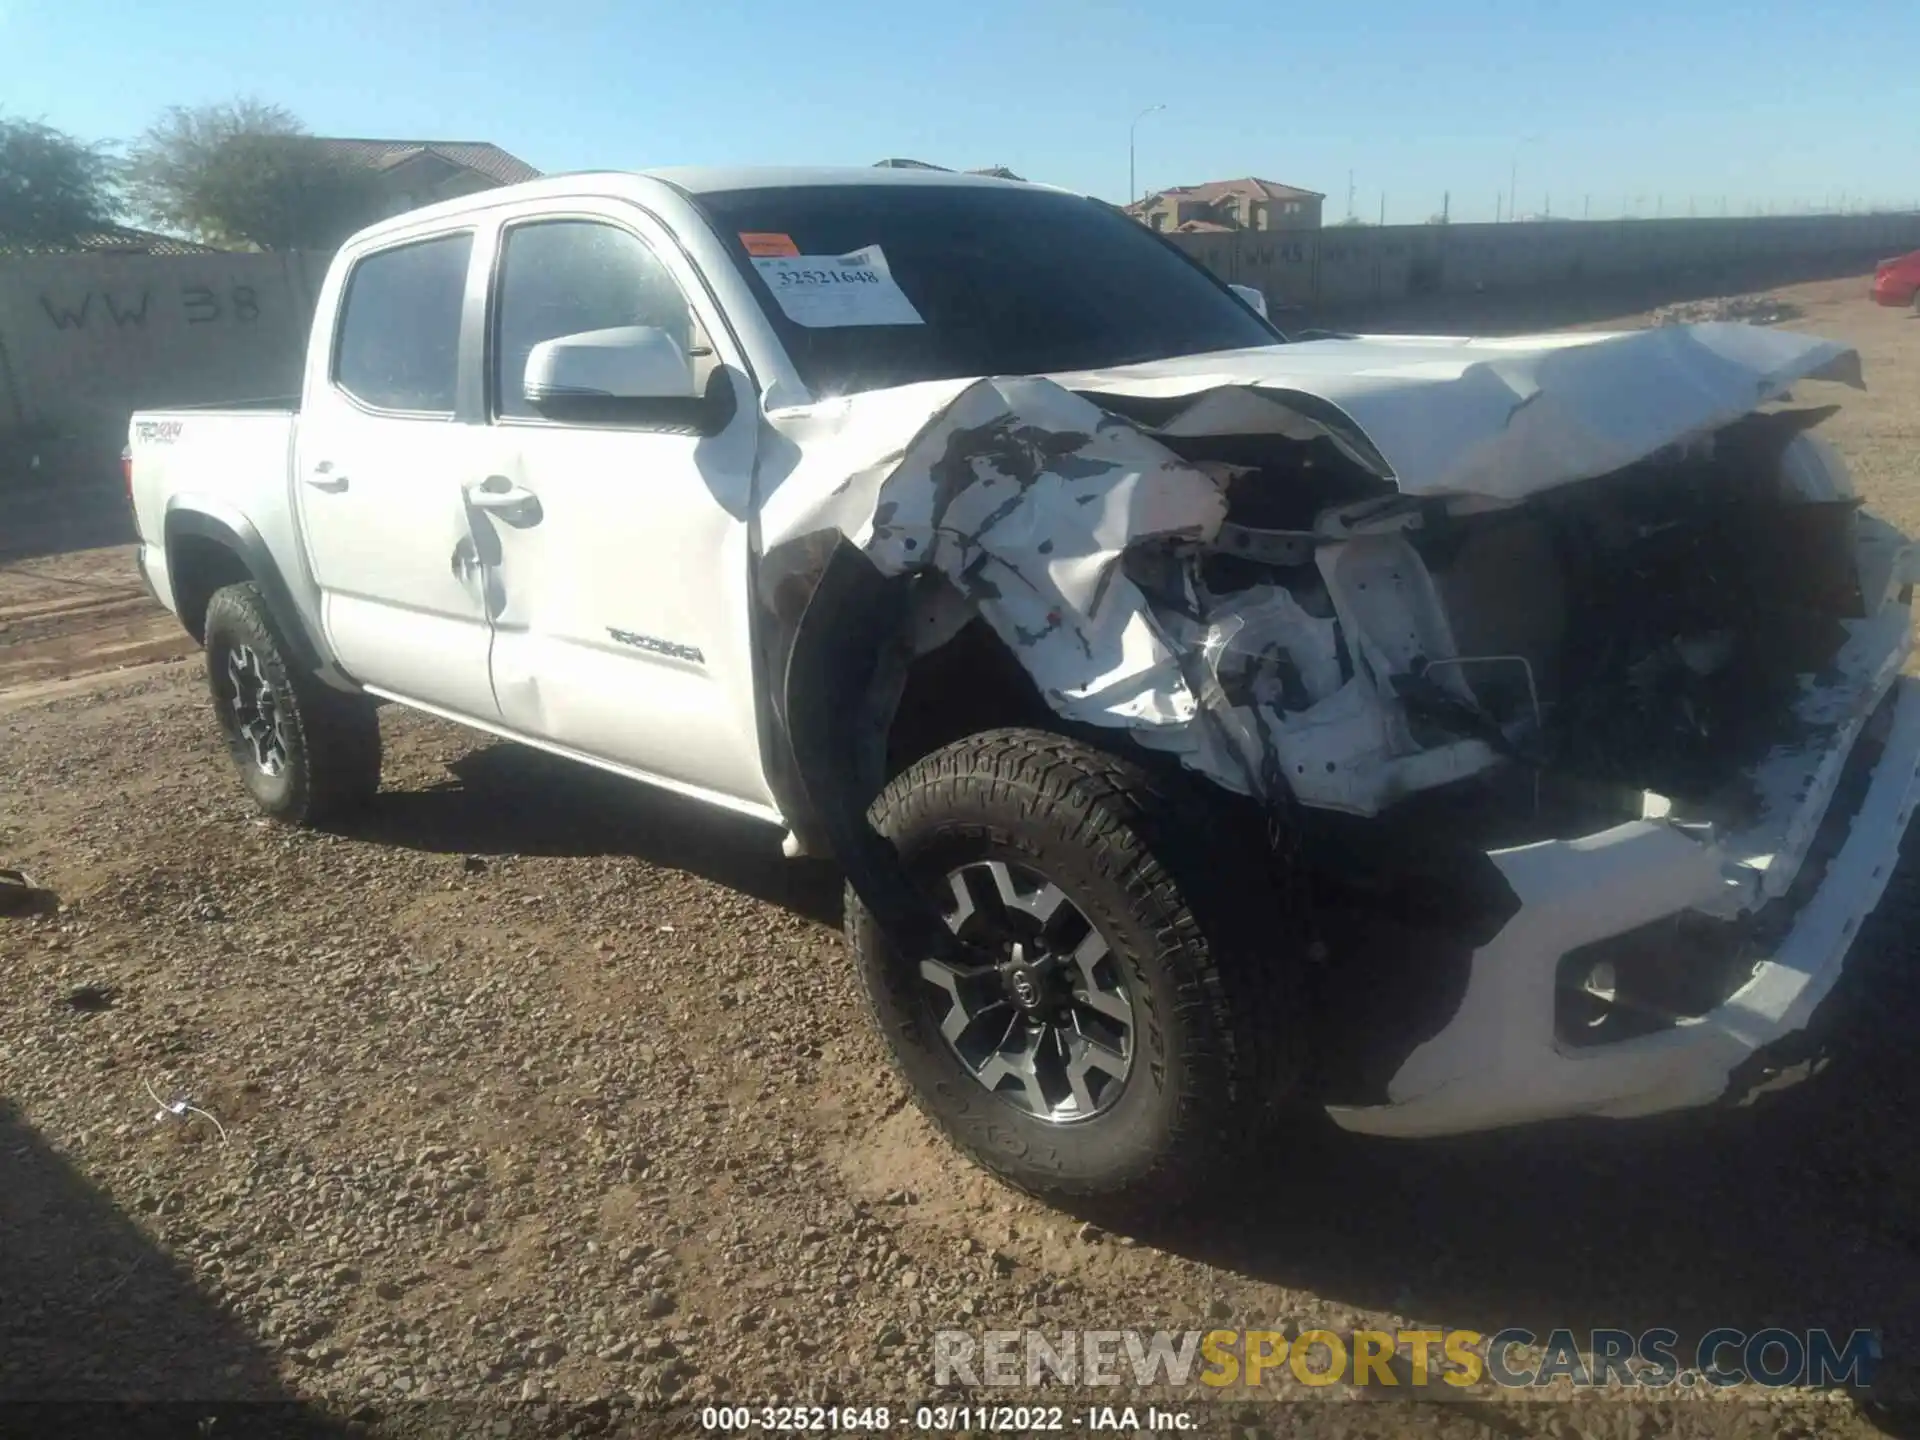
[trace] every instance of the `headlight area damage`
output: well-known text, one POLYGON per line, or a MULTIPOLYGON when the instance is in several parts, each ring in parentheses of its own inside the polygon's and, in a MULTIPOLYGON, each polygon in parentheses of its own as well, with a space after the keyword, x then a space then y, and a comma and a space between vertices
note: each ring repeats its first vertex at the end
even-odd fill
POLYGON ((1808 430, 1830 411, 1786 408, 1788 385, 1810 378, 1859 381, 1853 352, 1825 341, 1731 324, 1480 342, 1372 337, 1196 357, 1081 375, 923 384, 773 414, 794 458, 763 506, 761 593, 797 812, 901 944, 935 952, 955 944, 861 815, 884 777, 885 735, 912 660, 983 621, 1058 719, 1167 757, 1280 818, 1309 870, 1324 955, 1322 1097, 1346 1126, 1429 1135, 1572 1113, 1640 1114, 1741 1093, 1780 1070, 1883 886, 1908 817, 1920 743, 1920 701, 1898 676, 1909 648, 1914 553, 1903 536, 1860 509, 1843 466, 1808 430))

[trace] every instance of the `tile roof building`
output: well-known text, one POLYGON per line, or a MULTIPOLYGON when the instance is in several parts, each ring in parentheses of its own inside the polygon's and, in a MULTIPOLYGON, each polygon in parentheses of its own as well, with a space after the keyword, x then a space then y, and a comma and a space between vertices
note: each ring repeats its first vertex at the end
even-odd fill
POLYGON ((1314 229, 1321 227, 1324 194, 1254 177, 1168 188, 1127 206, 1128 213, 1155 230, 1183 233, 1198 233, 1239 230, 1314 229))

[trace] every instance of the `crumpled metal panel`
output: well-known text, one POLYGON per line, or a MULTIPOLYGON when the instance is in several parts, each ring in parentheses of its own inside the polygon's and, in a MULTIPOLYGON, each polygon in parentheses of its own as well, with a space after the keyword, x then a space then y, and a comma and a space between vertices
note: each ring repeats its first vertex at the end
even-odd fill
MULTIPOLYGON (((1669 445, 1729 424, 1808 376, 1858 381, 1857 356, 1838 343, 1742 325, 1703 325, 1627 333, 1484 340, 1378 337, 1268 347, 1061 376, 938 381, 772 410, 768 420, 795 452, 760 513, 762 548, 836 528, 887 575, 936 570, 973 604, 1023 664, 1054 711, 1078 722, 1123 727, 1236 792, 1274 794, 1283 780, 1304 801, 1369 814, 1402 793, 1483 769, 1494 757, 1477 740, 1413 753, 1366 665, 1338 685, 1326 681, 1329 621, 1272 592, 1217 601, 1200 590, 1194 565, 1156 605, 1126 573, 1126 552, 1154 542, 1196 555, 1218 535, 1227 510, 1221 482, 1155 438, 1256 434, 1331 439, 1354 461, 1409 494, 1478 496, 1497 504, 1627 466, 1669 445), (1246 659, 1278 648, 1320 679, 1286 712, 1246 659), (1102 407, 1101 396, 1188 401, 1148 429, 1102 407), (1238 681, 1268 691, 1235 699, 1226 693, 1238 681)), ((1437 633, 1450 653, 1424 571, 1410 577, 1402 633, 1437 633)), ((1341 613, 1353 653, 1378 661, 1365 614, 1341 613)), ((1342 602, 1332 546, 1318 557, 1337 605, 1342 602)))
POLYGON ((1468 494, 1508 500, 1619 469, 1679 441, 1729 425, 1802 379, 1821 378, 1861 385, 1858 354, 1845 344, 1780 330, 1726 322, 1624 332, 1493 338, 1366 336, 1188 357, 1055 377, 1083 394, 1194 400, 1187 416, 1162 423, 1166 433, 1246 433, 1218 428, 1184 430, 1227 386, 1253 390, 1302 425, 1345 429, 1347 441, 1379 455, 1379 472, 1406 494, 1468 494))
POLYGON ((1016 654, 1052 707, 1066 717, 1097 724, 1186 725, 1197 709, 1162 626, 1120 564, 1127 549, 1150 540, 1201 543, 1216 534, 1227 509, 1219 486, 1130 423, 1045 379, 1021 378, 911 387, 916 424, 910 436, 898 422, 906 391, 876 392, 771 418, 801 444, 833 453, 831 468, 806 463, 783 483, 767 507, 767 526, 815 525, 823 515, 786 508, 797 497, 810 500, 831 470, 860 454, 860 437, 878 436, 877 450, 840 474, 820 509, 887 575, 935 569, 966 597, 1016 654))

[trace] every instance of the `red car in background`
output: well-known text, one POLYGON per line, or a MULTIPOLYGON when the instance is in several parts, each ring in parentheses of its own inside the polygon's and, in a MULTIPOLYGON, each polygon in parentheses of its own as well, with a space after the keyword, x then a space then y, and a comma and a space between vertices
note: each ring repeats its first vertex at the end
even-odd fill
POLYGON ((1912 306, 1920 312, 1920 249, 1903 256, 1883 261, 1877 266, 1870 293, 1875 301, 1882 305, 1896 307, 1912 306))

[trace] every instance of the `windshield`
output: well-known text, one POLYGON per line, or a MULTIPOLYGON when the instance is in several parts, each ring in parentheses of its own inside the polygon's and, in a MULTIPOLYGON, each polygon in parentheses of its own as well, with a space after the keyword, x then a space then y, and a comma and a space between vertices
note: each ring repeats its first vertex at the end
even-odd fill
POLYGON ((736 190, 694 196, 730 249, 810 391, 833 395, 936 379, 1080 370, 1277 343, 1279 336, 1211 276, 1120 212, 1091 199, 1042 190, 960 185, 855 185, 736 190), (835 306, 838 295, 797 295, 801 287, 877 278, 827 266, 776 263, 783 257, 837 257, 863 251, 878 265, 878 282, 857 287, 852 303, 835 306), (804 271, 783 296, 775 297, 781 269, 804 271))

